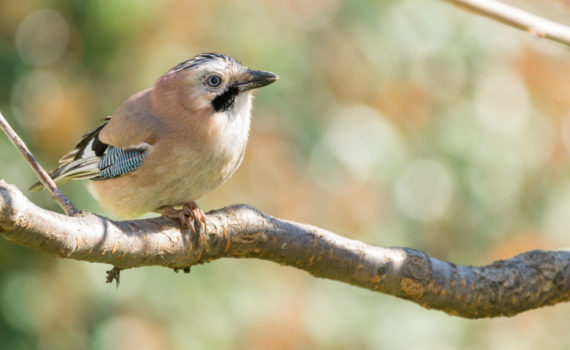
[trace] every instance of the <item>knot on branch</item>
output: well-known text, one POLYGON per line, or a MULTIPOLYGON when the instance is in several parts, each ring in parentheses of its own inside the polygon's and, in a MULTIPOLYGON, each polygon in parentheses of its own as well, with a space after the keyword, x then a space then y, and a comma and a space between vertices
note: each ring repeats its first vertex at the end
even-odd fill
POLYGON ((407 255, 403 262, 401 269, 402 278, 400 283, 400 287, 405 295, 415 298, 420 298, 424 295, 424 290, 433 279, 431 259, 427 254, 419 251, 408 249, 403 249, 406 251, 407 255))

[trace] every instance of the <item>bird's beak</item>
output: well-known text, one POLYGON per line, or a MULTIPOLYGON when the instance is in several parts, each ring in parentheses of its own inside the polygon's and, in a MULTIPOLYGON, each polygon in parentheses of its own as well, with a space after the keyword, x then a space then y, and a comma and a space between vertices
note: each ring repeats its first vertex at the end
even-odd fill
POLYGON ((242 92, 257 88, 259 88, 270 84, 277 80, 279 76, 273 73, 264 71, 253 70, 249 70, 244 74, 240 78, 234 85, 242 92))

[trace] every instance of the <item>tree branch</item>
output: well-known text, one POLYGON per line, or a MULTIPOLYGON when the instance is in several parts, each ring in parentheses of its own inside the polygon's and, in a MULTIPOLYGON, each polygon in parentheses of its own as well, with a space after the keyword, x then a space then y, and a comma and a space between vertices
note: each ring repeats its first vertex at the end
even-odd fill
POLYGON ((570 27, 538 16, 494 0, 445 0, 459 7, 466 8, 478 14, 500 22, 507 25, 524 30, 536 36, 545 38, 570 46, 570 27))
POLYGON ((265 259, 304 270, 315 276, 339 281, 410 300, 425 307, 441 310, 453 315, 472 318, 514 315, 523 311, 570 300, 570 251, 531 251, 483 267, 462 266, 438 260, 422 252, 407 248, 387 248, 370 245, 343 237, 316 227, 274 218, 246 205, 236 205, 207 213, 206 234, 181 233, 177 222, 160 217, 150 219, 118 222, 89 213, 82 213, 74 217, 65 216, 35 206, 14 186, 0 179, 0 234, 9 241, 43 251, 56 256, 115 265, 119 269, 155 265, 187 270, 190 266, 225 257, 254 258, 265 259))

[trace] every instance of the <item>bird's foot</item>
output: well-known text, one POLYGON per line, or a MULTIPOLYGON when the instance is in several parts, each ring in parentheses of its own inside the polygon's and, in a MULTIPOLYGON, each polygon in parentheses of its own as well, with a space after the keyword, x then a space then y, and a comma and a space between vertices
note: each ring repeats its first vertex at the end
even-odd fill
POLYGON ((164 206, 158 209, 163 216, 168 218, 173 219, 178 221, 182 229, 189 229, 196 233, 200 233, 202 226, 206 227, 205 226, 205 215, 202 209, 198 207, 197 203, 193 201, 185 204, 182 209, 175 209, 171 206, 164 206))
POLYGON ((186 223, 186 227, 193 226, 194 231, 199 233, 202 227, 205 227, 206 219, 204 211, 200 208, 198 206, 196 202, 192 201, 192 202, 185 204, 182 209, 182 215, 186 223))

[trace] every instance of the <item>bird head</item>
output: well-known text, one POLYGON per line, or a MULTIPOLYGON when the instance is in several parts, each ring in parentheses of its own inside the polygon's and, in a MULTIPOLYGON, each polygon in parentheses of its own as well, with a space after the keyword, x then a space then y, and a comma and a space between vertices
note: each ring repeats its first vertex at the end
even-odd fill
POLYGON ((251 70, 230 56, 216 53, 203 53, 177 65, 157 80, 155 88, 162 98, 167 98, 172 102, 190 111, 220 113, 230 111, 238 106, 243 105, 246 100, 248 104, 254 89, 268 85, 278 79, 277 75, 270 72, 251 70))

